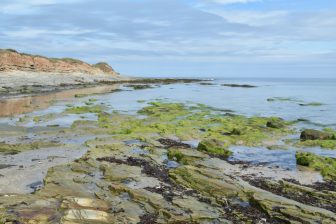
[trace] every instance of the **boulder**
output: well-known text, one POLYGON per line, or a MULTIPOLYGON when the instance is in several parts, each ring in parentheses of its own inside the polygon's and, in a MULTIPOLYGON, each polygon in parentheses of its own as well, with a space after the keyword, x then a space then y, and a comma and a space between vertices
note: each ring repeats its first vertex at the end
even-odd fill
POLYGON ((300 139, 304 141, 307 140, 329 140, 334 139, 334 137, 333 135, 329 133, 316 130, 311 129, 307 129, 301 132, 300 139))
POLYGON ((232 155, 232 152, 226 148, 229 146, 227 142, 220 141, 216 139, 208 139, 201 141, 198 145, 197 150, 209 153, 209 154, 221 156, 226 157, 232 155))
POLYGON ((270 128, 275 128, 279 129, 285 127, 284 121, 282 119, 278 118, 273 118, 275 119, 272 119, 268 121, 267 120, 266 126, 270 128))

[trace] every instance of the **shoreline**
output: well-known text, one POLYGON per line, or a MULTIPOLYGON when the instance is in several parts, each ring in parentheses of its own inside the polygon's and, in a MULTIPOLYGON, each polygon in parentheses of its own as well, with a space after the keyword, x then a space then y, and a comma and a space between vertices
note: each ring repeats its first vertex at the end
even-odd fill
POLYGON ((29 96, 34 96, 47 93, 59 92, 61 91, 75 89, 81 89, 105 85, 124 84, 165 84, 182 83, 199 82, 204 81, 204 79, 172 78, 148 78, 134 77, 120 76, 116 77, 109 75, 95 75, 79 73, 72 73, 68 74, 62 73, 57 73, 25 72, 18 71, 16 72, 4 72, 0 73, 0 100, 11 98, 29 96))

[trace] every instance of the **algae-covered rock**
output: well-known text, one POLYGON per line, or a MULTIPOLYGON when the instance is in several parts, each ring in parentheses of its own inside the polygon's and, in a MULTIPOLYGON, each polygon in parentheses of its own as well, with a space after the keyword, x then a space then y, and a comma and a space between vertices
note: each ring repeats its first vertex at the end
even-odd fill
POLYGON ((176 161, 185 165, 188 165, 193 163, 198 160, 203 159, 207 157, 205 154, 194 149, 188 148, 190 149, 180 148, 172 148, 168 151, 167 155, 170 160, 172 160, 176 161))
POLYGON ((101 113, 103 111, 103 107, 100 105, 94 105, 90 106, 86 106, 72 107, 66 109, 66 112, 72 114, 76 114, 93 113, 101 113))
POLYGON ((336 138, 335 131, 327 128, 322 131, 321 131, 310 129, 303 130, 300 136, 301 141, 296 144, 299 146, 303 146, 308 147, 319 146, 323 148, 335 149, 336 147, 336 138))
POLYGON ((296 155, 296 161, 298 165, 307 166, 312 168, 321 172, 322 176, 326 179, 332 180, 336 180, 336 158, 333 158, 315 155, 315 154, 307 152, 297 152, 296 155))
POLYGON ((225 157, 232 155, 232 153, 231 151, 226 148, 228 148, 228 144, 225 142, 214 139, 207 139, 209 140, 204 140, 200 142, 197 148, 200 151, 206 152, 210 154, 217 155, 225 157))
POLYGON ((60 143, 51 142, 33 141, 35 142, 27 143, 23 143, 11 144, 3 142, 0 142, 0 153, 9 154, 16 154, 25 151, 38 149, 43 148, 58 147, 64 145, 60 143))
MULTIPOLYGON (((89 150, 80 158, 67 164, 54 167, 49 170, 44 180, 44 186, 33 194, 18 196, 11 198, 0 197, 0 221, 3 216, 5 221, 17 221, 17 223, 29 223, 28 218, 33 218, 31 223, 163 223, 278 223, 335 223, 335 213, 323 209, 331 206, 320 206, 319 203, 333 203, 332 192, 322 193, 301 187, 283 186, 286 191, 310 194, 318 201, 314 206, 308 206, 301 202, 278 195, 271 188, 267 190, 253 186, 236 175, 232 175, 232 170, 237 167, 223 160, 233 153, 228 149, 230 145, 263 146, 265 141, 273 141, 290 134, 290 124, 278 118, 235 116, 225 116, 222 111, 201 105, 173 103, 153 102, 139 111, 141 117, 114 112, 110 113, 104 112, 90 101, 85 107, 71 107, 64 113, 98 113, 98 120, 82 121, 75 122, 64 135, 71 132, 76 135, 96 136, 84 144, 89 150), (196 149, 182 141, 201 141, 196 149), (169 167, 167 157, 180 163, 176 167, 169 167), (267 122, 274 122, 267 126, 267 122)), ((333 176, 329 169, 326 176, 333 176)), ((323 160, 324 164, 329 164, 329 160, 323 160)), ((334 140, 320 140, 325 142, 334 140)), ((332 133, 331 129, 325 132, 332 133)))
POLYGON ((332 134, 325 132, 311 129, 307 129, 303 131, 302 130, 300 137, 300 139, 304 141, 307 140, 328 140, 335 139, 335 135, 334 137, 332 134))
POLYGON ((283 120, 279 118, 272 118, 274 119, 269 119, 271 120, 267 121, 266 126, 270 128, 278 128, 276 129, 284 128, 285 126, 285 124, 283 120))

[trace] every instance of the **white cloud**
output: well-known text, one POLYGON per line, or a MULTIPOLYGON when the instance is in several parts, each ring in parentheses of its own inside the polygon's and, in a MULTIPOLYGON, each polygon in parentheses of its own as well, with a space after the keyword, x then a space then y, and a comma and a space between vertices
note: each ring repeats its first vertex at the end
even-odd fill
MULTIPOLYGON (((113 66, 116 59, 126 65, 129 61, 148 61, 148 66, 159 65, 168 61, 192 63, 205 66, 212 63, 224 64, 232 62, 244 64, 248 62, 273 63, 291 63, 305 59, 307 63, 314 58, 314 62, 325 60, 326 55, 331 55, 329 61, 336 58, 335 54, 336 24, 336 12, 317 11, 308 13, 282 10, 267 10, 255 8, 249 10, 235 9, 215 4, 209 4, 198 7, 185 4, 180 0, 145 0, 141 1, 109 0, 101 0, 100 5, 94 0, 31 0, 27 1, 11 0, 1 0, 0 11, 0 45, 4 48, 13 48, 28 53, 41 54, 54 57, 77 57, 88 60, 92 63, 101 60, 110 61, 113 66), (70 1, 74 5, 67 5, 70 1)), ((217 0, 217 3, 228 4, 249 2, 246 0, 217 0)), ((201 0, 208 3, 212 0, 201 0)))
POLYGON ((205 11, 218 15, 230 22, 234 23, 238 23, 245 24, 252 26, 262 26, 282 23, 285 21, 289 12, 285 11, 265 11, 267 12, 259 11, 251 11, 253 10, 247 11, 242 10, 236 11, 223 10, 215 9, 209 9, 205 11))
POLYGON ((0 5, 0 13, 9 14, 24 14, 36 12, 36 11, 38 7, 51 5, 58 4, 62 4, 67 3, 67 4, 80 1, 81 0, 30 0, 2 0, 1 4, 0 5))

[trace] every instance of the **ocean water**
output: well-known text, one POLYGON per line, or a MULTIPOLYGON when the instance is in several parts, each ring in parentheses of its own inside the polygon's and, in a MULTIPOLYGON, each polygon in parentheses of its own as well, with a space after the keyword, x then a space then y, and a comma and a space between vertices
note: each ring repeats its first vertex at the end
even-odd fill
POLYGON ((250 116, 277 116, 288 120, 305 119, 310 120, 305 125, 317 123, 317 129, 323 125, 336 128, 336 79, 264 79, 258 78, 242 79, 225 78, 217 79, 207 82, 213 85, 201 85, 196 83, 188 84, 183 84, 163 85, 157 88, 133 91, 121 92, 106 95, 102 95, 99 99, 106 103, 110 104, 114 109, 133 112, 145 105, 136 101, 143 100, 149 101, 161 99, 171 102, 189 102, 200 103, 219 108, 232 110, 239 114, 250 116), (255 88, 237 88, 222 86, 222 84, 248 84, 258 86, 255 88), (267 99, 276 97, 283 98, 289 98, 292 100, 286 101, 267 101, 267 99), (306 103, 318 102, 323 104, 320 106, 301 106, 298 104, 308 104, 306 103))
MULTIPOLYGON (((109 112, 115 110, 127 113, 134 114, 140 109, 145 106, 151 101, 162 100, 167 102, 200 103, 218 108, 231 110, 235 113, 250 116, 275 116, 290 120, 305 119, 296 125, 298 129, 309 128, 322 129, 325 127, 330 127, 336 129, 336 79, 303 79, 239 78, 222 78, 201 82, 209 85, 202 85, 199 83, 160 85, 155 85, 152 89, 134 90, 120 86, 125 91, 112 92, 106 87, 97 88, 96 94, 81 98, 75 98, 74 96, 78 90, 74 90, 72 95, 68 93, 64 96, 56 98, 51 98, 55 103, 48 105, 43 108, 30 112, 26 112, 31 116, 38 116, 50 113, 60 113, 65 110, 67 104, 79 105, 84 105, 87 100, 91 98, 97 99, 96 104, 104 104, 109 112), (221 84, 245 84, 257 86, 254 88, 236 88, 224 86, 221 84), (322 103, 318 106, 303 106, 299 104, 308 104, 314 102, 322 103), (267 99, 286 99, 271 101, 267 99)), ((280 166, 287 169, 295 169, 296 165, 295 158, 295 151, 304 149, 298 149, 293 147, 287 150, 270 150, 258 148, 238 147, 232 147, 234 154, 230 159, 233 160, 242 160, 254 163, 262 162, 266 162, 270 165, 280 166)), ((10 118, 6 117, 0 119, 0 125, 16 125, 30 127, 58 124, 62 126, 70 126, 74 120, 83 119, 95 119, 96 116, 88 114, 83 117, 66 115, 46 122, 35 123, 31 121, 23 124, 18 123, 19 118, 26 115, 18 114, 10 118)), ((303 150, 313 152, 320 155, 324 155, 336 158, 336 150, 321 149, 316 147, 303 150)), ((10 101, 7 102, 1 101, 7 105, 6 110, 13 108, 17 111, 25 111, 18 108, 21 104, 16 103, 14 108, 10 106, 10 101)), ((28 101, 39 104, 38 99, 33 97, 28 101)), ((21 107, 27 107, 26 99, 21 107)), ((10 111, 2 111, 6 114, 11 114, 10 111)))

